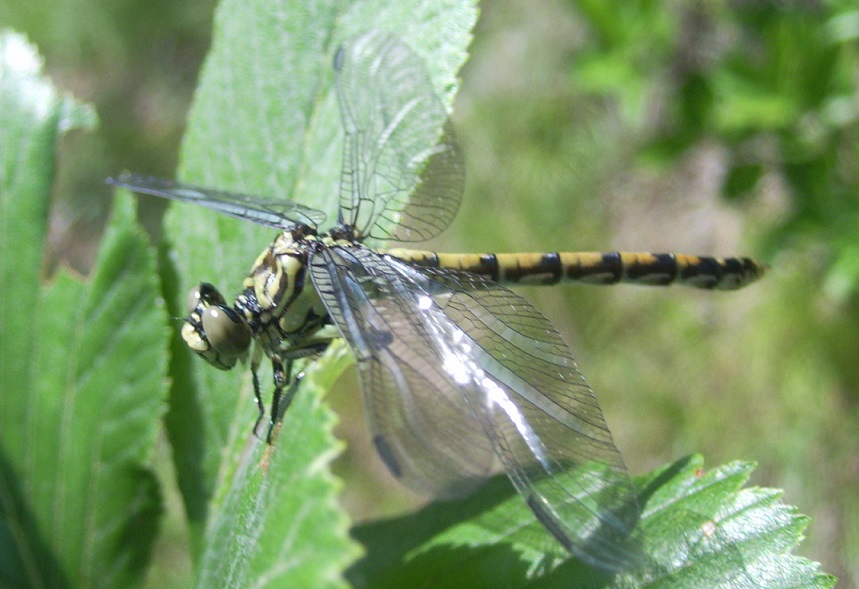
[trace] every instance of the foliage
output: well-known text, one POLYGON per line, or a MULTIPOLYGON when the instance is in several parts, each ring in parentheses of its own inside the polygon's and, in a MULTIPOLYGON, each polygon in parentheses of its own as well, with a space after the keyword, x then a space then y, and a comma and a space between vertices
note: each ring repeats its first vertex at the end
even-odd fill
POLYGON ((0 143, 3 147, 0 171, 0 274, 4 280, 0 314, 0 540, 0 584, 6 587, 115 587, 139 584, 147 565, 158 525, 159 488, 149 466, 166 390, 166 320, 158 301, 154 255, 143 232, 134 224, 132 202, 127 196, 118 200, 111 228, 105 237, 93 276, 85 283, 63 271, 46 283, 41 271, 47 233, 50 196, 55 169, 55 147, 61 132, 94 122, 92 110, 61 95, 40 74, 41 63, 33 48, 19 34, 0 33, 0 143))
POLYGON ((644 510, 640 522, 642 551, 650 557, 638 567, 615 576, 589 568, 573 560, 565 560, 560 548, 544 543, 547 539, 519 496, 510 496, 509 482, 497 477, 478 496, 454 503, 430 505, 414 515, 359 527, 354 534, 370 549, 368 555, 349 572, 357 587, 418 587, 451 588, 532 587, 549 588, 570 586, 615 588, 656 587, 689 588, 725 586, 734 588, 781 587, 831 587, 835 579, 817 572, 818 564, 782 552, 796 544, 808 521, 777 501, 779 493, 771 489, 741 489, 754 466, 737 462, 705 473, 702 459, 696 456, 679 461, 636 480, 644 510))
POLYGON ((785 247, 788 241, 814 239, 828 243, 827 285, 842 299, 855 294, 859 284, 859 243, 856 238, 859 221, 859 103, 856 99, 855 71, 859 65, 859 12, 854 2, 834 0, 820 3, 804 2, 691 3, 677 10, 666 10, 663 2, 581 1, 574 3, 594 38, 572 69, 572 80, 584 89, 616 101, 631 124, 647 128, 648 144, 642 153, 668 166, 675 165, 680 155, 705 141, 715 141, 725 150, 726 166, 721 185, 722 194, 729 199, 743 198, 765 189, 765 183, 781 182, 790 201, 789 212, 771 234, 770 255, 785 247), (655 116, 650 106, 655 100, 665 107, 655 116))

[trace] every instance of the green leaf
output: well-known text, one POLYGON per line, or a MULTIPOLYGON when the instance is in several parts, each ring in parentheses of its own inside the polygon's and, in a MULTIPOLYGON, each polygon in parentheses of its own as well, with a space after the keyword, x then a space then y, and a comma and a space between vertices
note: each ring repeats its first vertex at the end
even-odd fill
POLYGON ((347 522, 343 514, 332 508, 331 497, 336 488, 327 472, 327 465, 340 450, 341 444, 332 443, 330 432, 333 425, 333 415, 321 402, 321 397, 351 361, 344 345, 338 345, 326 367, 315 366, 308 371, 290 412, 301 419, 288 419, 279 433, 277 448, 260 443, 250 442, 219 508, 212 515, 197 583, 199 587, 305 587, 344 586, 339 581, 345 559, 356 554, 355 546, 345 545, 347 522))
MULTIPOLYGON (((371 2, 259 0, 248 2, 226 0, 217 10, 212 50, 203 68, 184 144, 180 177, 184 181, 297 202, 325 210, 333 220, 341 165, 342 130, 332 84, 332 57, 340 41, 370 28, 392 30, 425 61, 438 94, 450 106, 476 14, 474 2, 461 0, 388 2, 377 0, 371 2)), ((268 579, 272 569, 255 555, 316 549, 319 536, 340 537, 337 548, 331 541, 324 566, 315 567, 315 583, 302 576, 305 587, 334 582, 333 570, 341 570, 356 557, 357 547, 348 537, 335 496, 337 487, 326 468, 338 445, 330 432, 331 421, 324 406, 317 406, 322 388, 302 385, 295 403, 287 414, 268 470, 253 470, 265 446, 250 435, 256 412, 248 370, 220 372, 195 359, 176 341, 168 429, 176 460, 180 487, 189 517, 202 586, 222 585, 241 571, 242 579, 268 579), (269 500, 281 503, 286 510, 300 508, 317 519, 318 527, 306 535, 293 515, 272 521, 277 533, 247 536, 250 522, 260 525, 248 509, 270 514, 269 500), (301 437, 299 454, 288 438, 288 432, 304 430, 306 422, 317 425, 319 432, 301 437), (312 478, 304 483, 318 487, 308 496, 294 481, 286 484, 288 472, 312 478), (234 555, 230 572, 222 569, 226 552, 234 555), (275 468, 281 458, 296 462, 275 468), (237 542, 243 543, 240 552, 230 552, 237 542), (240 502, 240 497, 255 497, 254 502, 240 502)), ((166 297, 175 316, 184 316, 184 294, 203 279, 221 287, 228 298, 239 293, 242 281, 261 250, 274 238, 273 232, 200 209, 173 206, 165 224, 174 247, 164 272, 166 297)), ((260 375, 266 394, 271 388, 270 373, 260 375)))
POLYGON ((40 58, 21 36, 8 32, 0 34, 0 192, 0 274, 4 283, 0 307, 0 585, 13 587, 126 587, 140 582, 156 530, 159 499, 157 484, 148 467, 166 391, 165 316, 157 301, 154 256, 142 232, 135 226, 132 200, 119 199, 90 280, 83 282, 62 271, 47 284, 41 274, 58 135, 70 127, 95 121, 90 109, 58 94, 42 76, 40 58))
POLYGON ((358 528, 354 536, 367 546, 368 556, 353 567, 349 577, 356 587, 520 587, 691 588, 710 587, 833 587, 835 578, 819 573, 817 564, 788 553, 801 539, 809 518, 795 514, 795 509, 777 502, 780 492, 770 489, 743 489, 753 466, 736 462, 704 473, 702 459, 695 455, 636 480, 643 509, 640 525, 642 549, 648 560, 640 568, 614 577, 563 557, 503 476, 493 480, 477 495, 462 501, 431 505, 415 514, 358 528))

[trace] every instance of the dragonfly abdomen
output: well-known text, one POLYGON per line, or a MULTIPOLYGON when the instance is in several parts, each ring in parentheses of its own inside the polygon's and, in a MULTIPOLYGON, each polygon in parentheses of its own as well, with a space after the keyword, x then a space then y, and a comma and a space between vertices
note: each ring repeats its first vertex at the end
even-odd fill
POLYGON ((669 253, 629 252, 576 252, 485 254, 449 254, 407 249, 391 249, 384 252, 404 261, 421 266, 451 269, 470 272, 489 277, 500 284, 547 285, 562 283, 581 283, 607 285, 623 282, 636 284, 664 286, 674 284, 706 289, 731 290, 743 287, 761 277, 766 271, 765 265, 753 259, 744 257, 724 258, 697 256, 669 253))

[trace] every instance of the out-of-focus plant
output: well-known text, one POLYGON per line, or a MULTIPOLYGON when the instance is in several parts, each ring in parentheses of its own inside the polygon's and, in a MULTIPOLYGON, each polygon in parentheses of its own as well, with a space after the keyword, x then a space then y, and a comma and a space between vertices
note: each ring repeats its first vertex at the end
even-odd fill
POLYGON ((859 99, 856 71, 859 66, 859 9, 854 2, 838 0, 823 2, 693 2, 673 5, 660 1, 627 3, 620 0, 578 0, 573 4, 589 28, 589 39, 572 65, 571 80, 577 87, 616 102, 624 122, 642 130, 642 155, 664 166, 673 165, 681 154, 705 141, 723 147, 726 165, 720 189, 727 199, 743 199, 776 184, 787 198, 788 209, 770 235, 768 246, 770 254, 790 243, 807 239, 826 244, 824 271, 828 295, 842 300, 856 293, 859 283, 859 99))

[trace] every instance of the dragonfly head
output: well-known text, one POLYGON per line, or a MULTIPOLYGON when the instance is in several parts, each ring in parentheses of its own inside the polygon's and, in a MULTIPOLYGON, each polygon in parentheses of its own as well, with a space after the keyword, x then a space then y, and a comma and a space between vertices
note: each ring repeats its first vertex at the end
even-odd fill
POLYGON ((189 314, 182 329, 182 336, 188 346, 212 365, 224 370, 230 370, 238 360, 246 357, 251 343, 251 330, 243 316, 227 305, 225 299, 215 287, 208 283, 202 283, 189 292, 187 304, 189 314))

